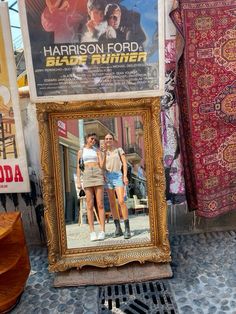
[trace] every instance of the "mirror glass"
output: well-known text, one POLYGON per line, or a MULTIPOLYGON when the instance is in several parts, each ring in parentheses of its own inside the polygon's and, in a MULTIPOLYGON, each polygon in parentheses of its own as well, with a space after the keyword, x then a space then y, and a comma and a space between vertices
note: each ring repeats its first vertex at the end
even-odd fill
POLYGON ((146 170, 143 120, 141 116, 131 116, 104 117, 94 117, 83 119, 72 119, 58 120, 58 131, 59 153, 61 168, 61 182, 63 198, 64 216, 67 244, 67 249, 77 248, 134 243, 145 243, 150 242, 149 214, 148 201, 148 189, 146 177, 146 170), (105 225, 105 237, 101 232, 105 225), (85 196, 81 190, 81 186, 85 192, 85 196), (92 234, 93 225, 95 234, 92 234), (124 177, 126 171, 128 178, 124 177))

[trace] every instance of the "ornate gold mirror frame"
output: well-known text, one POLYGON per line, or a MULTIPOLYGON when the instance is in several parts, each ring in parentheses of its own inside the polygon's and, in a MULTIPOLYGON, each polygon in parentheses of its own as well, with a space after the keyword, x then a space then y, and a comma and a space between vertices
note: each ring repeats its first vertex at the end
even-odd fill
POLYGON ((41 163, 43 174, 43 194, 45 209, 45 219, 47 238, 49 266, 49 271, 64 271, 71 268, 80 268, 86 265, 101 267, 105 267, 120 266, 133 261, 137 261, 143 263, 148 261, 157 263, 170 262, 170 248, 168 238, 167 229, 164 168, 163 169, 160 121, 160 100, 156 98, 144 98, 142 99, 110 100, 103 100, 83 102, 63 103, 47 103, 37 104, 37 114, 39 125, 39 129, 41 152, 41 163), (142 117, 144 126, 144 141, 145 157, 147 169, 147 174, 149 209, 150 241, 146 243, 128 243, 112 246, 103 246, 67 249, 64 215, 63 200, 61 191, 60 168, 60 161, 58 149, 57 122, 64 119, 79 119, 93 117, 106 117, 125 116, 137 115, 142 117))

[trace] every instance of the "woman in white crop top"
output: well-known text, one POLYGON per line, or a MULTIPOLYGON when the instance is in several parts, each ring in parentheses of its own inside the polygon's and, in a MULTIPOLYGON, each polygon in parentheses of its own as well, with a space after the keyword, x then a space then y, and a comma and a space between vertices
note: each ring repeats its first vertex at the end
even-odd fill
POLYGON ((90 241, 100 240, 104 240, 105 236, 105 218, 104 203, 103 199, 104 195, 104 176, 103 172, 104 162, 100 151, 93 146, 96 142, 96 133, 91 133, 86 136, 86 143, 83 149, 78 152, 77 163, 77 185, 80 190, 81 188, 81 175, 83 179, 83 187, 85 191, 86 197, 87 212, 88 220, 90 231, 90 241), (95 194, 97 204, 101 230, 97 236, 94 230, 94 215, 93 211, 94 205, 94 196, 95 194), (83 172, 79 167, 81 159, 84 166, 83 172))
POLYGON ((124 233, 124 239, 129 239, 131 236, 127 206, 124 200, 125 188, 128 184, 127 171, 127 164, 124 150, 120 147, 118 148, 114 147, 114 138, 112 134, 108 133, 105 137, 104 142, 104 147, 100 149, 102 149, 104 153, 105 175, 106 183, 106 187, 108 194, 109 199, 110 207, 116 228, 115 230, 114 237, 118 237, 123 235, 123 232, 120 225, 120 220, 116 208, 116 204, 115 191, 117 196, 119 205, 121 209, 124 220, 125 229, 124 233), (121 167, 123 169, 121 172, 121 167))

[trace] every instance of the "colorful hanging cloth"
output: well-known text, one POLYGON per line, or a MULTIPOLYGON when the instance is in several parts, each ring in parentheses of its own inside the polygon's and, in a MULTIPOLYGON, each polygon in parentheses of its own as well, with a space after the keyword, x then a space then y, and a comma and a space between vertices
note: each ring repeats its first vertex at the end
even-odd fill
POLYGON ((177 80, 177 94, 181 115, 182 133, 181 137, 186 187, 186 194, 190 210, 196 210, 197 215, 205 217, 214 217, 229 211, 236 209, 236 0, 231 0, 179 0, 179 6, 170 14, 184 41, 184 52, 178 61, 177 80))

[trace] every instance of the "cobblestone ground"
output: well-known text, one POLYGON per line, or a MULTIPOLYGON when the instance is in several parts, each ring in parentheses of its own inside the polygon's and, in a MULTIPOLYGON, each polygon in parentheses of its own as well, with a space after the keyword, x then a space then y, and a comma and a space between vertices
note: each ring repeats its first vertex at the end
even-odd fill
POLYGON ((19 303, 11 313, 18 314, 30 314, 34 313, 41 314, 56 314, 60 313, 87 314, 98 314, 98 287, 92 286, 85 287, 55 288, 52 287, 54 278, 54 275, 49 273, 47 269, 48 265, 47 258, 47 250, 44 248, 36 248, 30 251, 31 269, 31 273, 24 292, 19 303))
MULTIPOLYGON (((164 280, 169 283, 179 314, 236 314, 236 232, 230 232, 216 232, 201 234, 175 236, 171 238, 172 262, 173 278, 164 280)), ((24 292, 18 305, 11 313, 15 314, 48 313, 52 314, 63 313, 88 314, 99 313, 99 299, 98 297, 99 287, 89 286, 90 287, 53 288, 53 274, 49 274, 47 270, 47 250, 44 248, 35 248, 30 251, 31 267, 31 273, 24 292)))
MULTIPOLYGON (((129 215, 131 233, 132 237, 128 240, 124 240, 123 236, 117 238, 113 238, 115 227, 114 223, 112 219, 110 219, 109 223, 106 223, 105 226, 106 231, 105 240, 99 241, 90 242, 89 237, 89 229, 87 224, 81 225, 75 224, 71 224, 66 226, 67 241, 68 248, 89 247, 95 246, 112 245, 118 245, 124 243, 132 243, 149 242, 150 240, 149 216, 144 214, 140 214, 138 215, 129 215)), ((98 222, 95 222, 95 230, 98 234, 99 228, 98 222)), ((124 224, 122 219, 121 224, 122 229, 124 232, 124 224)))
POLYGON ((176 236, 171 239, 172 259, 172 268, 174 275, 172 279, 168 280, 170 286, 180 314, 222 314, 227 313, 232 314, 236 314, 236 232, 214 232, 202 234, 180 236, 176 236))

